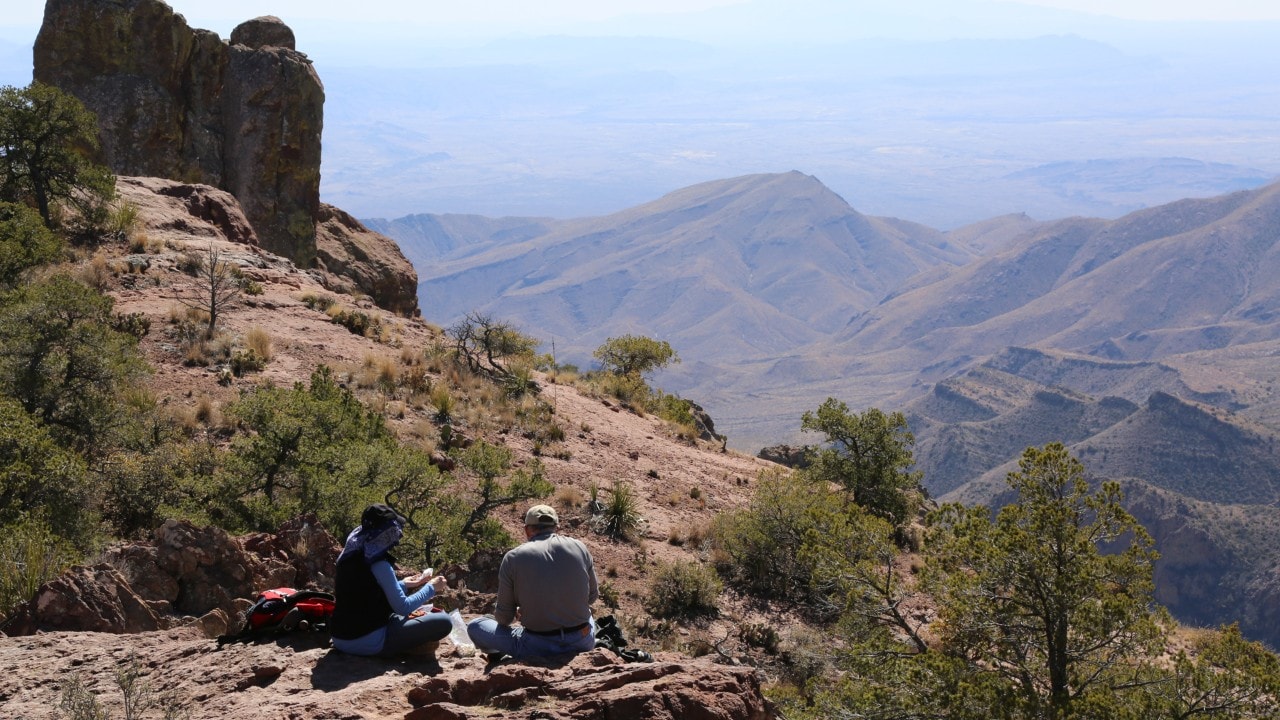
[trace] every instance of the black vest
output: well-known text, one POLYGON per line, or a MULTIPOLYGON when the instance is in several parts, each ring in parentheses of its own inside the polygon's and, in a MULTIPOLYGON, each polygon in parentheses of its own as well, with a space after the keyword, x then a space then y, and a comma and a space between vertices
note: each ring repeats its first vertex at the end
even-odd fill
MULTIPOLYGON (((329 622, 329 629, 332 636, 341 639, 356 639, 386 625, 392 612, 390 604, 361 552, 353 552, 337 564, 335 586, 335 610, 329 622)), ((388 554, 383 557, 394 566, 394 559, 388 554)))

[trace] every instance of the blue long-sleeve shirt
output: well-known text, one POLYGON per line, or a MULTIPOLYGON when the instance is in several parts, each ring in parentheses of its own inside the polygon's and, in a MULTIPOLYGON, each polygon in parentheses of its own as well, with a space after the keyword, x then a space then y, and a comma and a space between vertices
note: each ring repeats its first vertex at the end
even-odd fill
MULTIPOLYGON (((403 582, 397 578, 391 564, 385 560, 379 560, 370 565, 370 569, 379 586, 383 591, 393 612, 400 615, 406 616, 429 601, 435 594, 435 589, 428 583, 410 595, 406 595, 403 582)), ((372 655, 380 653, 385 643, 386 626, 384 625, 369 633, 356 639, 346 639, 332 638, 334 648, 351 654, 372 655)))

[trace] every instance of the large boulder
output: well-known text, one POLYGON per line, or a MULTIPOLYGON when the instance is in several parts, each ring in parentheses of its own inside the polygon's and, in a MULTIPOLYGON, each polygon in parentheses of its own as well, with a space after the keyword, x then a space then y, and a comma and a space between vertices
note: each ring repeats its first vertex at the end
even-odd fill
POLYGON ((809 446, 793 446, 784 444, 761 448, 756 457, 794 469, 802 469, 810 465, 809 446))
POLYGON ((331 205, 321 204, 316 232, 318 263, 322 268, 352 284, 352 288, 334 287, 335 290, 356 290, 369 296, 381 307, 403 315, 413 315, 417 310, 417 273, 395 242, 385 236, 370 230, 351 215, 331 205))
POLYGON ((73 94, 98 116, 104 163, 116 174, 154 176, 205 184, 228 190, 239 199, 263 247, 309 269, 315 257, 315 219, 318 207, 324 90, 309 58, 293 49, 292 32, 276 18, 256 18, 233 31, 234 43, 223 42, 214 32, 189 28, 184 18, 161 0, 47 0, 43 24, 34 46, 34 79, 73 94))
POLYGON ((169 520, 156 530, 152 541, 120 543, 106 549, 98 566, 74 568, 39 588, 34 598, 16 611, 6 633, 19 636, 39 631, 66 630, 129 633, 163 629, 182 616, 203 616, 215 611, 224 617, 234 617, 260 590, 276 587, 331 589, 339 545, 310 515, 289 522, 274 534, 260 534, 237 538, 216 527, 200 527, 186 521, 169 520))
POLYGON ((8 635, 27 635, 39 631, 66 629, 120 634, 153 631, 167 626, 162 611, 166 609, 164 602, 149 602, 134 590, 121 572, 111 564, 103 563, 93 566, 75 566, 39 588, 35 598, 15 613, 5 630, 8 635))
POLYGON ((223 190, 207 185, 185 183, 153 177, 117 176, 116 188, 118 196, 139 209, 138 220, 146 230, 166 238, 170 233, 185 238, 194 236, 257 246, 257 236, 235 197, 223 190))

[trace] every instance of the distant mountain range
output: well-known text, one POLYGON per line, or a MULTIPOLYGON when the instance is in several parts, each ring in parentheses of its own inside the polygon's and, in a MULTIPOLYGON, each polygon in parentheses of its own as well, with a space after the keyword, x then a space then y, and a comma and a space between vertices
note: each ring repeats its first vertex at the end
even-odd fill
POLYGON ((1152 207, 1114 220, 1071 218, 1047 223, 1012 214, 944 233, 908 221, 862 216, 814 178, 793 171, 700 184, 615 215, 575 220, 418 215, 369 225, 397 239, 420 271, 420 303, 426 316, 443 324, 475 308, 511 321, 555 346, 561 358, 582 361, 607 336, 639 332, 670 341, 685 361, 659 377, 657 384, 703 403, 736 448, 809 440, 798 433, 799 416, 832 395, 852 405, 905 410, 917 437, 916 458, 930 492, 945 499, 1000 504, 1006 495, 1003 479, 1025 447, 1059 440, 1069 445, 1094 478, 1118 478, 1162 549, 1159 599, 1186 620, 1212 623, 1256 607, 1240 622, 1253 635, 1280 646, 1280 583, 1273 578, 1280 555, 1280 391, 1280 185, 1152 207))
POLYGON ((582 362, 608 336, 634 331, 667 339, 693 363, 725 363, 782 356, 837 332, 910 277, 937 266, 959 267, 974 258, 972 249, 948 241, 943 233, 910 222, 862 216, 813 177, 794 172, 778 175, 757 175, 693 186, 644 205, 604 217, 565 221, 509 218, 494 220, 465 216, 412 216, 391 222, 370 221, 370 226, 396 238, 414 263, 425 272, 419 297, 433 317, 445 322, 476 309, 512 320, 545 341, 555 340, 567 358, 582 362))
MULTIPOLYGON (((686 361, 658 379, 663 385, 698 399, 711 410, 736 447, 748 448, 796 438, 799 415, 831 394, 856 405, 904 405, 934 384, 1010 347, 1056 349, 1112 361, 1148 361, 1280 339, 1280 283, 1274 246, 1280 213, 1280 184, 1201 200, 1185 200, 1136 212, 1114 221, 1078 218, 1043 223, 1015 214, 944 233, 907 221, 861 215, 814 178, 793 172, 703 183, 617 214, 574 220, 420 215, 368 224, 398 240, 421 274, 420 299, 426 316, 445 324, 473 309, 511 320, 555 347, 562 360, 582 363, 607 336, 639 332, 671 341, 686 361)), ((1271 408, 1271 402, 1251 399, 1244 405, 1271 408)))

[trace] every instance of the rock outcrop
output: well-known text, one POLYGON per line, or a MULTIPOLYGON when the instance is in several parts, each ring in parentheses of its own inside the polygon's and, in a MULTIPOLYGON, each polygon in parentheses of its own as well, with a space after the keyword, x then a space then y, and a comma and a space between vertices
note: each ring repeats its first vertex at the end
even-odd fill
POLYGON ((800 469, 807 467, 810 463, 809 456, 810 447, 806 446, 794 446, 781 444, 762 448, 758 453, 757 457, 791 468, 800 469))
POLYGON ((417 310, 417 277, 410 263, 398 247, 383 236, 370 230, 349 214, 333 206, 322 203, 317 218, 316 238, 318 263, 325 270, 352 283, 354 289, 369 296, 381 307, 403 315, 413 315, 417 310))
POLYGON ((154 541, 117 544, 106 551, 98 565, 76 567, 42 586, 33 599, 15 613, 5 632, 11 635, 60 630, 130 633, 164 629, 181 622, 181 618, 219 613, 223 624, 236 615, 259 590, 270 587, 330 587, 339 548, 337 542, 309 516, 286 523, 275 535, 258 534, 236 539, 220 529, 171 520, 156 530, 154 541))
POLYGON ((49 717, 68 681, 77 680, 116 718, 124 708, 115 678, 120 668, 135 667, 161 704, 154 712, 171 709, 190 717, 247 720, 261 718, 389 718, 448 720, 504 718, 526 720, 765 720, 775 717, 762 696, 754 669, 717 665, 706 657, 693 659, 663 652, 653 664, 625 664, 603 649, 585 653, 560 666, 521 665, 507 662, 488 668, 483 658, 459 653, 445 640, 438 658, 387 659, 352 656, 329 649, 320 632, 283 636, 276 642, 218 645, 191 627, 129 635, 54 632, 28 637, 0 638, 0 666, 13 669, 0 675, 0 716, 18 718, 49 717))
POLYGON ((629 718, 652 720, 763 720, 772 716, 762 697, 759 680, 753 669, 716 666, 708 662, 666 658, 647 664, 628 664, 603 649, 576 656, 564 666, 499 665, 482 677, 434 677, 417 684, 406 696, 416 709, 405 716, 406 720, 490 718, 499 709, 505 718, 533 720, 537 718, 629 718))
POLYGON ((138 220, 147 232, 162 236, 173 233, 183 238, 198 237, 213 239, 220 238, 231 242, 258 246, 257 236, 236 198, 226 191, 208 185, 183 183, 154 177, 117 176, 116 189, 119 196, 139 209, 138 220))
POLYGON ((240 200, 264 248, 309 268, 314 255, 314 218, 318 209, 324 91, 310 60, 292 48, 292 32, 276 18, 257 18, 234 30, 232 43, 225 43, 213 32, 189 28, 184 18, 160 0, 49 0, 34 50, 34 78, 76 96, 100 118, 103 160, 117 174, 156 176, 206 184, 228 190, 240 200))
MULTIPOLYGON (((293 31, 278 18, 269 16, 249 20, 234 29, 227 43, 208 30, 193 29, 162 0, 48 0, 34 51, 34 78, 78 97, 99 119, 102 160, 117 175, 165 177, 189 185, 207 185, 230 192, 238 201, 259 245, 307 270, 317 266, 317 223, 332 225, 336 210, 321 207, 319 196, 324 89, 311 61, 296 49, 293 31)), ((360 228, 340 234, 341 241, 330 242, 334 231, 323 232, 319 243, 343 248, 327 252, 327 269, 343 274, 385 308, 407 315, 417 310, 417 274, 390 239, 352 224, 360 228), (344 262, 342 258, 370 258, 370 263, 344 262)))

